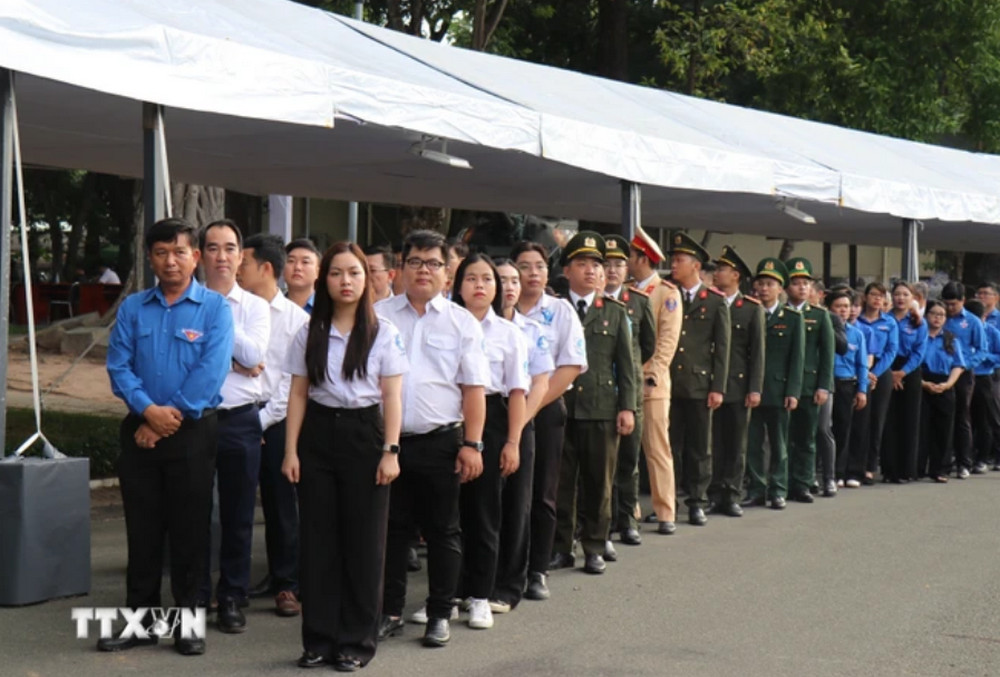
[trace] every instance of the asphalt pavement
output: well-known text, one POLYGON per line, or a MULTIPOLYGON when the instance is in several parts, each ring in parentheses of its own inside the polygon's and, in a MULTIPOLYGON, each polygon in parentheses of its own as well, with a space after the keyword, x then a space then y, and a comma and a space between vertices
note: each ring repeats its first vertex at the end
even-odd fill
MULTIPOLYGON (((681 523, 674 536, 660 536, 645 528, 641 547, 616 544, 620 558, 600 577, 563 569, 550 576, 551 601, 525 601, 511 614, 497 615, 493 630, 468 630, 463 619, 453 624, 451 644, 441 649, 424 649, 419 644, 422 626, 408 625, 404 634, 383 644, 363 675, 496 677, 533 675, 562 676, 791 676, 1000 675, 1000 544, 997 521, 1000 472, 938 486, 927 482, 841 490, 840 496, 810 505, 791 504, 784 512, 754 507, 743 518, 711 517, 704 528, 681 523)), ((187 658, 174 654, 171 643, 114 654, 97 653, 94 640, 77 640, 71 607, 119 606, 124 600, 125 530, 118 505, 95 509, 92 524, 92 590, 89 596, 51 601, 23 608, 0 608, 0 675, 29 677, 133 675, 141 674, 210 677, 228 675, 303 675, 294 663, 300 653, 299 620, 275 617, 270 600, 254 600, 248 612, 248 631, 241 635, 223 635, 209 625, 206 656, 187 658)), ((422 604, 427 582, 423 572, 411 575, 407 614, 422 604)), ((263 528, 259 521, 255 534, 254 580, 264 572, 263 528)))

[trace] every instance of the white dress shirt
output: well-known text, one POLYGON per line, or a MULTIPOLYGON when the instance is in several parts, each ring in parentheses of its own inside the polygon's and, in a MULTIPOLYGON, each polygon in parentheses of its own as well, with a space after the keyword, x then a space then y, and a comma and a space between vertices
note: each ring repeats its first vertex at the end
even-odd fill
POLYGON ((512 317, 512 321, 523 333, 528 343, 528 366, 529 376, 534 377, 542 373, 549 374, 555 370, 552 355, 549 350, 549 343, 544 334, 540 325, 536 322, 529 319, 515 310, 512 317))
POLYGON ((527 340, 519 328, 513 323, 496 315, 491 307, 481 322, 485 339, 486 353, 490 368, 490 383, 485 390, 487 395, 498 394, 509 396, 511 391, 520 389, 526 393, 530 390, 531 378, 529 373, 527 340))
MULTIPOLYGON (((368 355, 366 376, 346 380, 343 376, 343 363, 350 334, 343 335, 332 325, 329 334, 326 377, 321 384, 309 386, 309 398, 327 407, 359 409, 382 403, 381 378, 406 374, 409 370, 406 349, 400 333, 391 322, 379 317, 379 329, 368 355)), ((306 348, 309 328, 308 324, 299 329, 287 353, 285 367, 290 374, 307 377, 306 348)))
POLYGON ((555 368, 566 366, 581 366, 581 374, 587 370, 586 346, 582 326, 576 311, 567 300, 551 296, 543 293, 536 304, 525 314, 527 318, 534 321, 541 327, 545 341, 552 358, 555 368))
POLYGON ((121 284, 120 279, 116 272, 109 268, 103 272, 99 278, 98 282, 102 284, 121 284))
POLYGON ((407 434, 422 434, 463 420, 463 402, 461 386, 489 386, 490 371, 486 357, 483 330, 474 316, 465 309, 449 301, 439 294, 426 304, 426 313, 421 317, 410 303, 406 293, 375 303, 376 312, 391 321, 401 333, 409 356, 411 371, 404 379, 402 433, 407 434))
POLYGON ((271 328, 264 369, 260 377, 262 386, 261 401, 267 403, 259 412, 262 430, 282 421, 286 416, 291 374, 284 369, 285 358, 290 346, 301 328, 309 322, 309 316, 305 311, 282 294, 278 292, 269 304, 271 328))
MULTIPOLYGON (((265 361, 270 335, 270 315, 269 304, 261 298, 246 292, 235 282, 226 297, 232 311, 235 337, 233 355, 233 360, 245 367, 252 368, 265 361)), ((262 401, 262 378, 242 375, 231 368, 221 389, 223 401, 219 408, 228 409, 262 401)))
POLYGON ((682 300, 685 301, 689 300, 692 301, 696 298, 696 295, 703 284, 700 280, 695 286, 689 289, 681 288, 681 292, 682 300))

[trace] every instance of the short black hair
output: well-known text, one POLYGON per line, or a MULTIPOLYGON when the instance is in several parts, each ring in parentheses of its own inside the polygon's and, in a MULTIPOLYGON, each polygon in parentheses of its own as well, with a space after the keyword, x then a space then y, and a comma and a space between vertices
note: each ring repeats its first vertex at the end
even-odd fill
POLYGON ((396 267, 396 258, 395 254, 389 246, 383 245, 370 245, 363 250, 366 257, 370 258, 371 256, 378 255, 382 256, 384 267, 391 270, 396 267))
POLYGON ((301 238, 293 240, 286 245, 285 248, 286 255, 291 254, 292 251, 296 249, 306 249, 315 255, 319 259, 321 258, 321 254, 315 244, 309 238, 301 238))
POLYGON ((970 299, 965 301, 964 308, 970 313, 978 318, 982 318, 985 313, 985 305, 980 301, 976 299, 970 299))
POLYGON ((523 240, 514 245, 510 255, 510 259, 516 262, 520 255, 527 252, 535 252, 539 254, 543 260, 548 261, 549 254, 544 245, 533 241, 523 240))
POLYGON ((410 232, 404 239, 403 243, 402 258, 404 261, 408 258, 409 254, 412 249, 426 250, 435 248, 439 249, 443 259, 447 262, 448 246, 445 238, 441 233, 427 229, 418 229, 410 232))
POLYGON ((272 265, 272 273, 276 279, 280 278, 284 269, 286 258, 286 254, 283 241, 279 236, 270 234, 253 234, 244 243, 244 249, 253 249, 253 259, 259 264, 268 263, 272 265))
POLYGON ((470 249, 468 245, 460 240, 450 240, 448 243, 448 253, 453 252, 459 258, 464 259, 469 255, 470 249))
POLYGON ((238 247, 241 251, 243 248, 243 237, 240 229, 236 222, 228 218, 224 218, 212 222, 205 226, 201 234, 201 241, 204 244, 208 230, 217 227, 224 227, 229 228, 235 233, 238 247))
POLYGON ((964 284, 956 281, 949 281, 944 286, 941 293, 940 298, 947 301, 964 300, 965 296, 964 284))
POLYGON ((144 241, 147 253, 151 252, 153 244, 162 242, 173 243, 182 235, 186 235, 192 249, 198 249, 200 240, 198 232, 194 225, 182 218, 167 218, 156 222, 147 232, 144 237, 144 241))
POLYGON ((982 281, 977 285, 977 290, 982 289, 989 288, 995 293, 1000 293, 1000 289, 996 283, 992 281, 982 281))

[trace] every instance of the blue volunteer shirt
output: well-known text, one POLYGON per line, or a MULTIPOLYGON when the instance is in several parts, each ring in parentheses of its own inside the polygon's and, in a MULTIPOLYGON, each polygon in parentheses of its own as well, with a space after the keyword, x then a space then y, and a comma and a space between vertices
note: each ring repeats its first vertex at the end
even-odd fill
POLYGON ((119 309, 107 352, 107 369, 114 394, 124 400, 131 412, 140 415, 151 404, 176 407, 185 418, 198 419, 206 408, 216 407, 222 400, 220 390, 231 365, 234 336, 232 314, 227 301, 222 295, 207 289, 193 279, 182 296, 168 307, 160 286, 128 296, 119 309))
POLYGON ((858 317, 858 325, 867 326, 869 331, 866 337, 867 341, 868 353, 876 358, 870 371, 877 377, 882 376, 891 366, 899 348, 898 326, 894 317, 887 313, 880 313, 876 320, 868 321, 863 314, 858 317))
POLYGON ((966 368, 974 370, 979 367, 979 362, 985 357, 986 347, 986 340, 983 322, 974 315, 963 308, 959 314, 953 317, 949 317, 944 325, 944 329, 951 332, 955 337, 956 341, 961 344, 963 356, 965 358, 966 368))
POLYGON ((944 330, 936 336, 928 336, 923 364, 927 372, 940 376, 948 376, 954 367, 967 368, 962 347, 957 339, 953 340, 952 353, 948 353, 944 348, 944 330))
POLYGON ((847 342, 847 352, 843 355, 835 354, 834 361, 834 375, 836 379, 857 379, 859 393, 868 393, 867 342, 863 331, 855 325, 847 323, 845 326, 847 342))
POLYGON ((898 355, 907 359, 901 370, 907 375, 919 367, 923 361, 928 331, 926 320, 914 328, 911 321, 911 313, 907 313, 903 318, 897 320, 898 330, 898 355))
POLYGON ((984 321, 985 324, 993 327, 1000 331, 1000 310, 995 309, 988 313, 984 321))
POLYGON ((1000 330, 989 324, 984 324, 986 349, 983 358, 973 372, 977 376, 987 376, 992 375, 997 368, 1000 367, 1000 330))

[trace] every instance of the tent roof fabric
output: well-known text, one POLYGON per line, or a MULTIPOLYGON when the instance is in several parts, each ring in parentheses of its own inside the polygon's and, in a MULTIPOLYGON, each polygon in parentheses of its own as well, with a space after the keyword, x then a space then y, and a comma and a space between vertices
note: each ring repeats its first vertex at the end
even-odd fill
POLYGON ((839 242, 899 246, 901 217, 925 221, 921 245, 955 249, 1000 249, 1000 158, 895 139, 713 102, 442 45, 280 0, 11 0, 0 17, 0 66, 19 72, 16 84, 24 157, 31 164, 141 175, 141 101, 164 104, 172 178, 176 180, 224 186, 242 191, 525 212, 610 221, 620 219, 620 180, 643 184, 643 215, 646 226, 693 227, 839 242), (423 161, 406 151, 424 135, 449 139, 449 152, 471 160, 472 172, 423 161), (773 208, 780 196, 795 200, 819 222, 808 226, 773 208))

